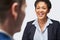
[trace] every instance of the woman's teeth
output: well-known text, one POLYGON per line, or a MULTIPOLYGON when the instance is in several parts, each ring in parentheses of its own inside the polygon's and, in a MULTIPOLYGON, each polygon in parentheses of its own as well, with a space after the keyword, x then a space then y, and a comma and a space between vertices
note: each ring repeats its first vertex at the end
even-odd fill
POLYGON ((40 13, 41 18, 43 15, 43 13, 40 13))

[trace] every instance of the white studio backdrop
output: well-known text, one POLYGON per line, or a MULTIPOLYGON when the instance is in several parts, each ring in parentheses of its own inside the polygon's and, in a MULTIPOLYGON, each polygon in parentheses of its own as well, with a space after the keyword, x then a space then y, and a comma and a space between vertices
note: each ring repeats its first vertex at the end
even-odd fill
MULTIPOLYGON (((34 7, 34 4, 35 0, 26 0, 27 7, 26 10, 26 15, 21 28, 21 31, 15 34, 14 34, 13 38, 16 40, 22 40, 22 38, 23 32, 26 26, 26 23, 29 21, 36 19, 36 15, 34 7)), ((52 8, 49 14, 48 15, 49 18, 60 21, 60 7, 59 3, 60 5, 60 0, 50 0, 52 4, 52 8)))

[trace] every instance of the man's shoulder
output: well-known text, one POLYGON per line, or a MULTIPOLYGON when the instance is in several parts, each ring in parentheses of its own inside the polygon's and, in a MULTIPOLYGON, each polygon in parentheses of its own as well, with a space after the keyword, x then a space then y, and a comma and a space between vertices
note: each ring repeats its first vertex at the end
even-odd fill
POLYGON ((0 40, 10 40, 10 37, 6 35, 5 34, 0 32, 0 40))

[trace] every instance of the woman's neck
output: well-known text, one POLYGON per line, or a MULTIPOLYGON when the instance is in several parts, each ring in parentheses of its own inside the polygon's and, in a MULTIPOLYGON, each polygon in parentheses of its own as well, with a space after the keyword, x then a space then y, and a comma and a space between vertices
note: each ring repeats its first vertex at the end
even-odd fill
POLYGON ((38 19, 38 23, 41 29, 42 32, 47 21, 47 17, 43 19, 38 19))
POLYGON ((47 22, 47 18, 43 18, 45 19, 38 19, 38 23, 41 24, 45 24, 47 22))

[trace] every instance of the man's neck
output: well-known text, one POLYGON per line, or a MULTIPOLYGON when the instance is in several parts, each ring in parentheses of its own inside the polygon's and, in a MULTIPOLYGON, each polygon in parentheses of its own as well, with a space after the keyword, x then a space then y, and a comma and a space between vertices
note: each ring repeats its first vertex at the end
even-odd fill
POLYGON ((8 38, 9 36, 11 40, 13 40, 13 38, 9 33, 2 29, 0 29, 0 33, 2 33, 8 36, 8 38))

